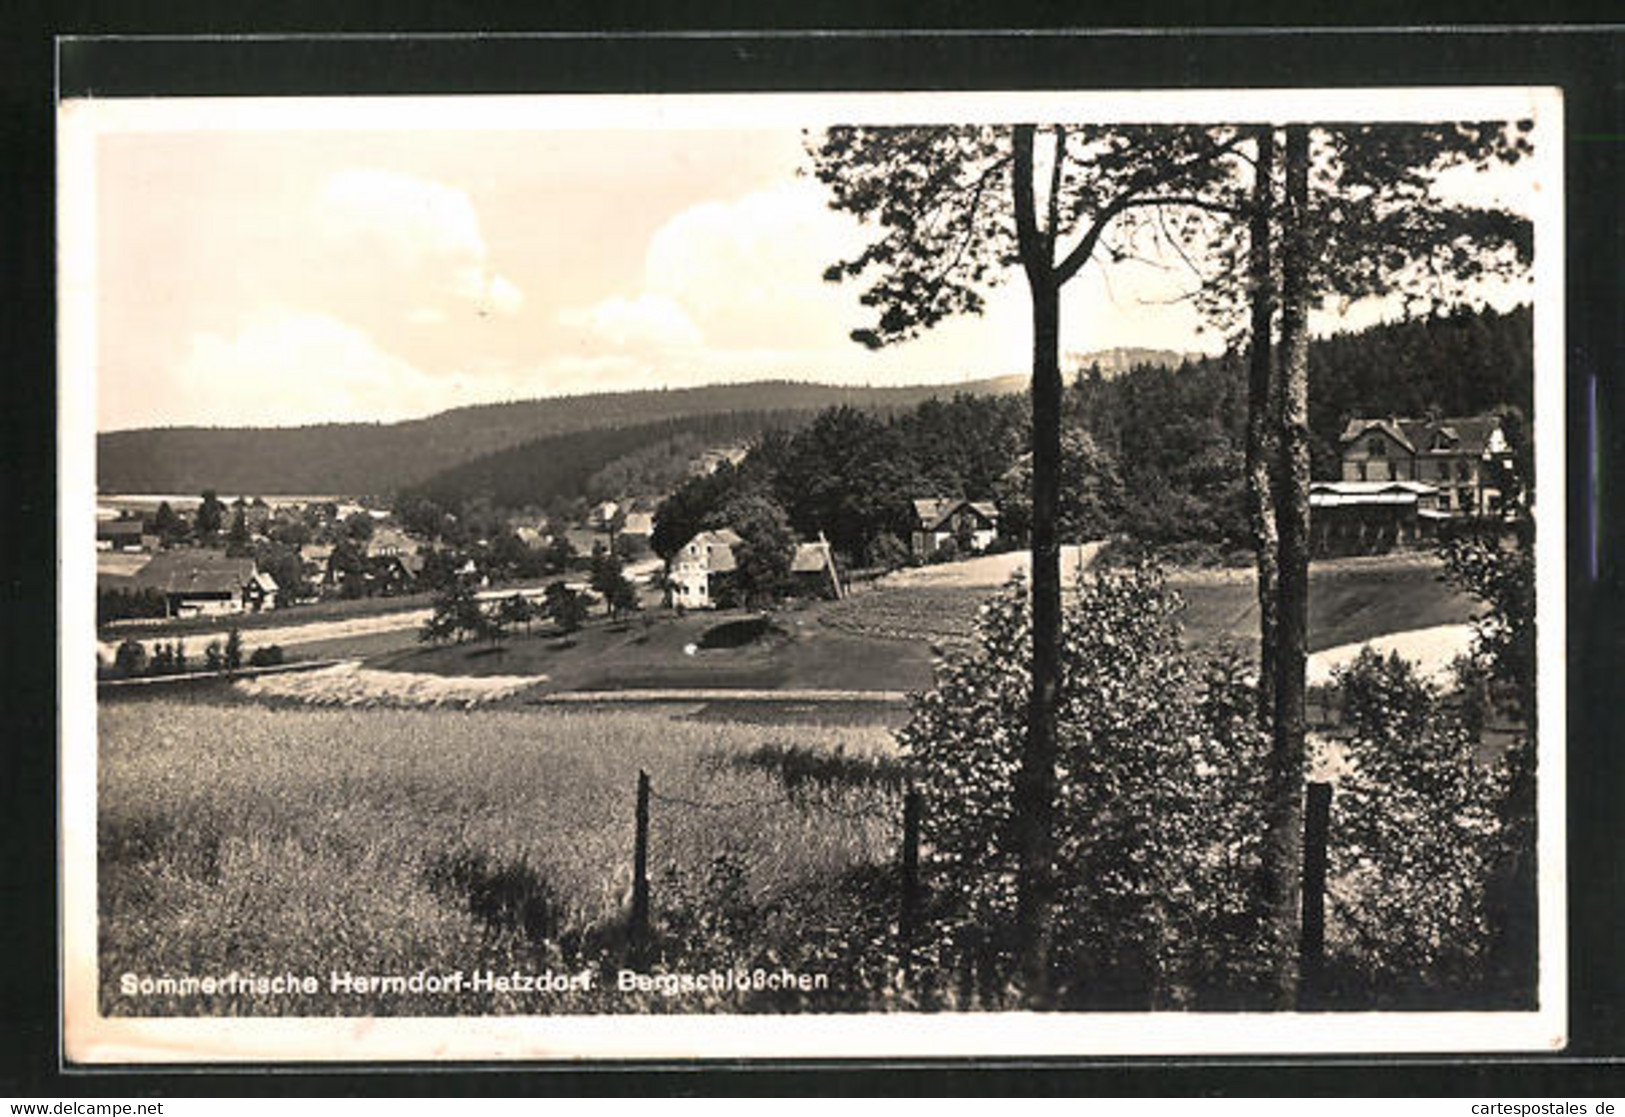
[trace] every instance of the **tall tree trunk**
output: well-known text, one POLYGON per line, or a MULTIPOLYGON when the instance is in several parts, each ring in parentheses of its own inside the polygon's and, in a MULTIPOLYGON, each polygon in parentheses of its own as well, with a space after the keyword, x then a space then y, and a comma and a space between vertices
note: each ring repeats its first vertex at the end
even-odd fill
POLYGON ((1249 283, 1251 304, 1248 407, 1245 450, 1249 500, 1257 573, 1257 594, 1260 610, 1258 713, 1261 727, 1266 730, 1273 722, 1277 652, 1278 536, 1272 478, 1277 441, 1274 425, 1279 412, 1278 378, 1273 375, 1272 333, 1275 307, 1272 240, 1274 225, 1272 210, 1275 138, 1273 125, 1259 125, 1255 132, 1256 164, 1249 235, 1249 283))
POLYGON ((1276 934, 1276 992, 1278 1008, 1295 1008, 1299 989, 1298 938, 1300 919, 1305 742, 1310 461, 1308 439, 1308 264, 1307 221, 1309 152, 1307 125, 1288 125, 1285 140, 1286 196, 1282 245, 1282 315, 1277 467, 1275 497, 1279 536, 1279 576, 1278 641, 1265 855, 1271 876, 1271 924, 1276 934))
POLYGON ((1023 994, 1029 1007, 1048 1008, 1050 1000, 1048 915, 1053 899, 1053 822, 1061 650, 1061 579, 1057 524, 1060 465, 1060 420, 1062 385, 1058 357, 1059 298, 1053 284, 1034 285, 1032 294, 1034 338, 1033 362, 1032 661, 1032 680, 1026 741, 1016 779, 1014 821, 1020 862, 1016 932, 1023 994))
POLYGON ((1020 252, 1031 292, 1033 331, 1032 388, 1033 424, 1032 589, 1033 641, 1027 734, 1015 780, 1011 822, 1017 854, 1017 908, 1013 947, 1017 961, 1020 991, 1027 1008, 1051 1008, 1049 961, 1049 914, 1054 895, 1053 826, 1061 638, 1061 584, 1056 522, 1059 488, 1061 379, 1059 368, 1059 289, 1053 262, 1053 225, 1047 232, 1038 230, 1034 189, 1034 127, 1022 124, 1014 129, 1012 176, 1020 252))

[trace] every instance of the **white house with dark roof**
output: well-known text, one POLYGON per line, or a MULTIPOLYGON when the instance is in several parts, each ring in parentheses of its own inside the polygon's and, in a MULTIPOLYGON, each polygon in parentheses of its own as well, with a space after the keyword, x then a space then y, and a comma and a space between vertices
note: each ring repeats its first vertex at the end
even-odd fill
POLYGON ((738 568, 733 548, 744 541, 734 530, 725 528, 698 533, 685 544, 673 558, 669 579, 673 605, 689 608, 713 608, 719 594, 721 580, 738 568))
POLYGON ((911 536, 911 552, 919 559, 930 559, 950 540, 954 540, 961 552, 981 552, 991 546, 998 537, 998 509, 992 502, 967 500, 958 498, 925 498, 912 501, 915 523, 911 536))

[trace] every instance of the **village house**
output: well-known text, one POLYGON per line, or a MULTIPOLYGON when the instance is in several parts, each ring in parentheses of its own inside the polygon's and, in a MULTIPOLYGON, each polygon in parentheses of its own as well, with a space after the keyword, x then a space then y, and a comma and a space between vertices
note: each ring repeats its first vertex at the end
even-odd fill
POLYGON ((96 545, 98 550, 109 550, 131 552, 157 550, 158 542, 156 535, 144 532, 142 520, 137 519, 98 520, 96 545))
POLYGON ((1440 495, 1437 510, 1458 516, 1494 516, 1512 512, 1504 503, 1513 457, 1499 418, 1491 415, 1462 418, 1351 418, 1340 437, 1342 482, 1422 482, 1436 487, 1440 495))
POLYGON ((827 597, 837 599, 845 595, 831 547, 821 532, 819 541, 798 543, 792 562, 790 572, 793 589, 798 595, 827 597))
POLYGON ((130 578, 131 589, 154 589, 165 596, 167 616, 211 615, 253 611, 274 607, 279 586, 269 574, 258 571, 253 558, 228 558, 211 551, 179 548, 157 555, 130 578))
POLYGON ((685 608, 712 608, 723 590, 723 580, 738 568, 733 546, 744 542, 736 532, 726 528, 698 533, 684 545, 673 559, 669 580, 673 605, 685 608))
POLYGON ((714 473, 725 463, 737 467, 749 454, 749 446, 731 446, 727 447, 709 449, 701 453, 689 463, 688 472, 690 476, 706 476, 714 473))
POLYGON ((911 551, 915 558, 924 561, 932 558, 952 539, 960 553, 979 553, 989 548, 998 537, 998 509, 990 502, 950 498, 946 499, 914 499, 913 504, 915 525, 911 535, 911 551))
POLYGON ((654 528, 654 518, 652 513, 645 511, 630 511, 625 516, 620 531, 621 536, 639 538, 645 540, 652 536, 654 528))
POLYGON ((334 548, 332 544, 308 543, 300 546, 299 551, 302 573, 306 580, 313 583, 320 583, 328 581, 329 565, 334 548))

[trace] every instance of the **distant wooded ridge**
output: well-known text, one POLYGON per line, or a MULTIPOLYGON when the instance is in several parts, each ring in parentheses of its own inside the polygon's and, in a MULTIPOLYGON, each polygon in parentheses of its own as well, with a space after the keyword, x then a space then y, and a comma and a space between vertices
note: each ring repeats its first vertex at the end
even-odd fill
MULTIPOLYGON (((415 486, 474 459, 546 438, 583 432, 668 424, 672 421, 733 413, 811 413, 836 405, 886 411, 909 407, 926 399, 964 393, 983 395, 1023 391, 1027 378, 1019 375, 960 383, 890 387, 845 386, 793 381, 765 381, 692 388, 605 393, 463 407, 420 419, 387 424, 341 423, 285 428, 158 428, 102 433, 98 437, 97 487, 107 493, 223 491, 253 495, 320 491, 380 495, 415 486)), ((679 433, 668 427, 658 438, 679 433)))
MULTIPOLYGON (((682 450, 749 441, 768 428, 798 428, 820 411, 843 405, 885 416, 909 410, 930 399, 1014 394, 1027 389, 1025 374, 984 380, 891 388, 774 381, 574 396, 464 407, 421 419, 389 424, 346 423, 290 428, 160 428, 98 435, 98 488, 107 493, 222 491, 247 495, 316 492, 382 496, 405 493, 455 501, 483 494, 511 504, 545 503, 544 498, 613 495, 611 480, 655 476, 682 450)), ((1489 310, 1385 324, 1311 343, 1311 419, 1318 468, 1336 461, 1336 432, 1350 415, 1463 415, 1505 404, 1532 412, 1532 312, 1527 306, 1502 314, 1489 310)), ((1236 426, 1231 406, 1243 386, 1236 360, 1157 349, 1119 348, 1066 356, 1069 380, 1098 367, 1103 381, 1121 382, 1112 397, 1157 397, 1145 407, 1148 422, 1127 433, 1131 442, 1177 443, 1168 451, 1188 466, 1203 439, 1171 436, 1196 421, 1236 426), (1140 373, 1182 369, 1191 374, 1195 400, 1165 395, 1140 373)), ((1119 409, 1096 404, 1093 427, 1119 409)), ((1096 430, 1108 445, 1120 440, 1096 430)))

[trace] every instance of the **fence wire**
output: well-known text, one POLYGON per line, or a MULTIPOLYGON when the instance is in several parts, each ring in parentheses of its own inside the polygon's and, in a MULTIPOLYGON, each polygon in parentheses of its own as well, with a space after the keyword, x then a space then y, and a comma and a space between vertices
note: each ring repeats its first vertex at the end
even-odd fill
POLYGON ((752 798, 707 802, 658 792, 651 787, 648 794, 651 800, 678 807, 715 812, 726 812, 731 810, 778 808, 813 809, 855 821, 876 821, 898 824, 897 811, 884 811, 873 808, 852 809, 839 807, 825 801, 788 795, 772 798, 752 798))

